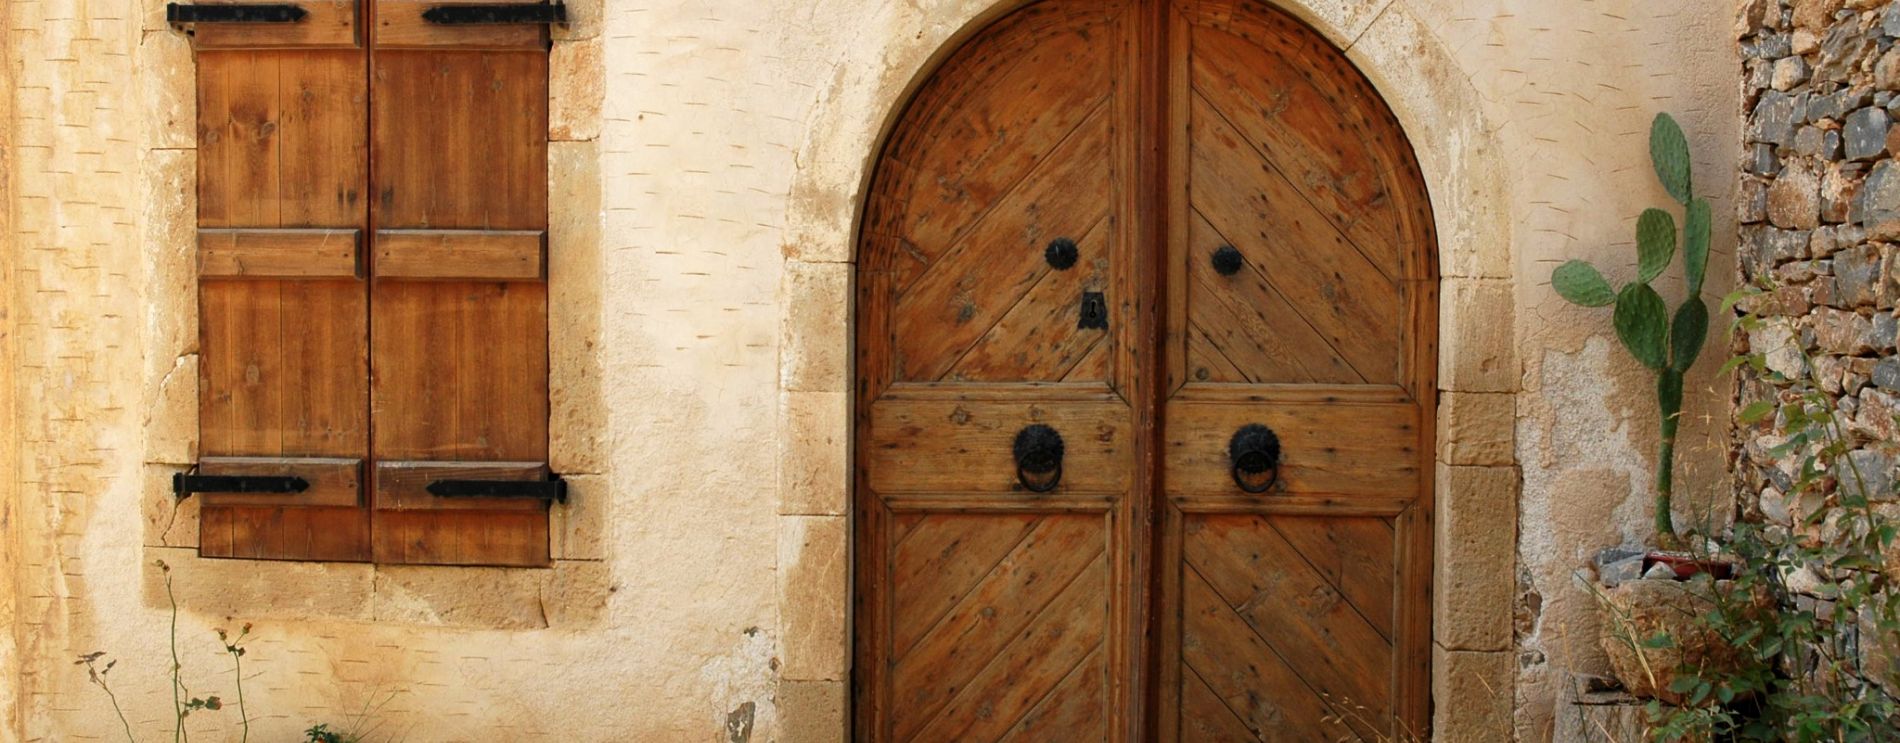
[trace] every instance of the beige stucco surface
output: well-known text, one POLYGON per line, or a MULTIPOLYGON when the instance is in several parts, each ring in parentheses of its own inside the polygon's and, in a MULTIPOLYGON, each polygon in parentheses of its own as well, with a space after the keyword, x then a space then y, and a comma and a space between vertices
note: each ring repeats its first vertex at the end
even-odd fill
MULTIPOLYGON (((531 571, 197 561, 192 503, 174 509, 165 479, 193 457, 196 364, 191 266, 193 107, 189 45, 163 24, 156 0, 9 0, 6 15, 5 235, 0 278, 0 622, 0 739, 112 740, 118 722, 73 657, 101 649, 120 661, 108 677, 142 741, 170 734, 168 602, 156 559, 172 565, 184 677, 194 694, 232 692, 214 628, 254 624, 244 689, 258 739, 287 740, 315 721, 344 727, 360 716, 396 740, 837 740, 845 707, 850 240, 867 162, 895 108, 946 42, 998 7, 995 0, 579 0, 555 50, 552 162, 556 469, 575 474, 575 503, 556 514, 556 569, 531 571)), ((1367 69, 1413 135, 1439 217, 1444 287, 1436 683, 1442 739, 1547 736, 1559 670, 1597 664, 1588 599, 1570 577, 1597 547, 1642 539, 1653 435, 1645 379, 1608 337, 1605 313, 1568 308, 1547 287, 1550 268, 1576 255, 1630 274, 1635 214, 1665 201, 1644 158, 1649 117, 1665 109, 1684 121, 1718 217, 1716 276, 1730 273, 1738 85, 1729 0, 1288 0, 1367 69)), ((1703 503, 1720 490, 1720 389, 1706 360, 1693 394, 1681 477, 1703 503)), ((198 740, 236 739, 233 709, 191 718, 198 740)))

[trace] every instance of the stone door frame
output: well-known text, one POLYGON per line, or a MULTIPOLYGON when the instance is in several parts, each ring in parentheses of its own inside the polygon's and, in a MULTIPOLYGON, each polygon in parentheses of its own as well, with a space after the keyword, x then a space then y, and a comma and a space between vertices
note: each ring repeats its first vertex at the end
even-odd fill
MULTIPOLYGON (((1513 634, 1519 477, 1512 427, 1520 375, 1515 352, 1516 283, 1506 207, 1509 184, 1480 99, 1465 73, 1424 21, 1400 0, 1273 0, 1340 46, 1381 92, 1411 139, 1431 196, 1438 232, 1441 291, 1433 601, 1433 730, 1444 739, 1501 739, 1510 736, 1514 691, 1513 634)), ((852 430, 854 264, 858 225, 877 152, 911 94, 966 37, 1030 0, 931 0, 863 20, 858 39, 835 61, 796 153, 801 166, 791 192, 781 290, 778 511, 779 723, 786 739, 842 739, 848 728, 852 430)))

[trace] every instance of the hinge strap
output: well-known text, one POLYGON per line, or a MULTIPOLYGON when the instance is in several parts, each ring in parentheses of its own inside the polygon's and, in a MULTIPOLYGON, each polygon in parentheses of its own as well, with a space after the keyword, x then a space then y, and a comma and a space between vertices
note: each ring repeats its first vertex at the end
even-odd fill
POLYGON ((173 489, 175 497, 182 499, 194 493, 274 493, 291 494, 300 493, 308 489, 309 483, 305 478, 294 476, 258 476, 200 475, 192 473, 176 473, 173 477, 173 489))
POLYGON ((300 21, 309 13, 296 4, 201 4, 169 3, 166 7, 167 22, 173 24, 222 23, 294 23, 300 21))
POLYGON ((421 17, 430 23, 442 25, 543 24, 563 24, 567 22, 565 5, 556 3, 525 3, 521 4, 451 4, 434 6, 422 13, 421 17))

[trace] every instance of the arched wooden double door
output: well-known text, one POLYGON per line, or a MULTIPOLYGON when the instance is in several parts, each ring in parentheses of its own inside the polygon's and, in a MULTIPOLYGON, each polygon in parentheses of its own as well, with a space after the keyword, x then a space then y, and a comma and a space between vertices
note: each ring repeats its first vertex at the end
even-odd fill
POLYGON ((1412 152, 1389 109, 1337 48, 1278 9, 1245 0, 1044 0, 1002 17, 965 42, 915 94, 878 160, 861 236, 858 282, 854 701, 856 738, 882 741, 1311 740, 1424 734, 1427 720, 1436 282, 1430 209, 1412 152))

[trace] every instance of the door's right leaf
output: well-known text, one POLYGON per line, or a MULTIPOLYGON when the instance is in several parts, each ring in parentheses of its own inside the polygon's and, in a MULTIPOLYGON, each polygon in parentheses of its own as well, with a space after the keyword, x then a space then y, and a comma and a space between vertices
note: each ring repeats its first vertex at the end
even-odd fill
POLYGON ((1639 283, 1647 283, 1659 276, 1672 260, 1676 246, 1676 226, 1673 218, 1669 213, 1659 209, 1652 208, 1644 210, 1639 219, 1637 228, 1639 283))
POLYGON ((1662 369, 1666 367, 1667 309, 1662 299, 1649 285, 1633 281, 1618 294, 1612 322, 1619 338, 1635 359, 1652 369, 1662 369))
POLYGON ((1562 297, 1575 304, 1587 307, 1601 307, 1611 305, 1615 300, 1616 293, 1597 269, 1586 261, 1573 259, 1556 269, 1552 275, 1552 285, 1562 297))

